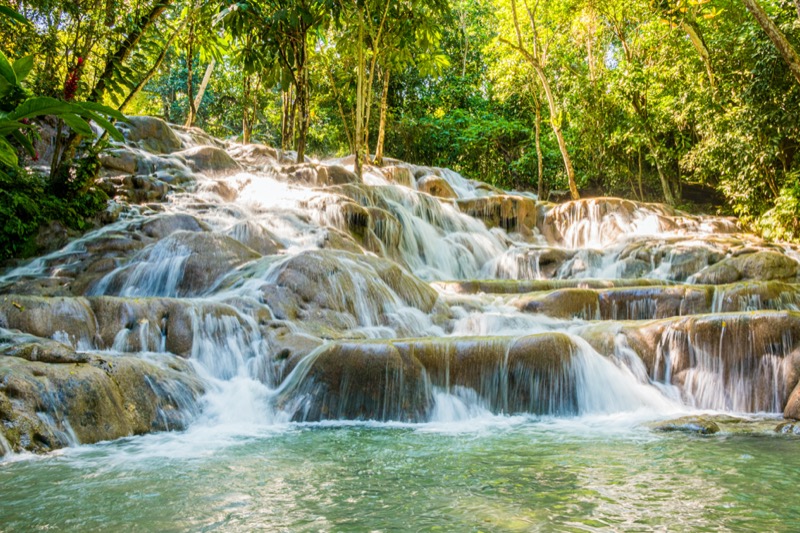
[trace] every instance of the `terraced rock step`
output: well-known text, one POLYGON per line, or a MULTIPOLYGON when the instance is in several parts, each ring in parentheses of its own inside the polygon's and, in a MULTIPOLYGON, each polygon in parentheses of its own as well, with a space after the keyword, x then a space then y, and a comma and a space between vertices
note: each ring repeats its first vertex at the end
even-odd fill
POLYGON ((498 279, 439 281, 432 282, 432 286, 444 291, 465 294, 518 294, 572 288, 578 288, 597 289, 619 287, 639 287, 662 286, 673 284, 665 280, 636 278, 638 279, 557 279, 535 280, 520 280, 498 279))
POLYGON ((539 313, 558 318, 580 318, 586 320, 647 320, 699 314, 765 310, 800 310, 800 285, 777 282, 746 282, 724 285, 678 285, 621 287, 602 289, 584 287, 559 289, 528 294, 511 301, 511 305, 525 312, 539 313))
POLYGON ((324 345, 299 363, 284 385, 281 401, 285 404, 303 398, 303 404, 295 409, 297 420, 352 419, 424 421, 434 407, 437 391, 457 396, 471 390, 485 407, 495 412, 567 415, 598 408, 612 412, 624 404, 629 408, 665 406, 670 401, 650 383, 672 390, 674 398, 699 408, 745 412, 782 411, 787 418, 800 417, 800 312, 762 312, 685 317, 640 323, 598 323, 569 333, 555 332, 515 337, 464 337, 335 342, 324 345))

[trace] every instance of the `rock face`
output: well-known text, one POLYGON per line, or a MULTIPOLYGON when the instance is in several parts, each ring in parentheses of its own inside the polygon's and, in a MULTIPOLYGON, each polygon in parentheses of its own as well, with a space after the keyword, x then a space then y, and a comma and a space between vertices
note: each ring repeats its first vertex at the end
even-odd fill
POLYGON ((434 175, 430 175, 422 178, 417 181, 417 189, 422 192, 424 192, 436 197, 446 199, 454 199, 459 198, 457 194, 445 179, 434 175))
POLYGON ((176 360, 165 361, 163 366, 134 357, 114 357, 90 354, 77 354, 65 345, 0 329, 0 432, 13 451, 47 451, 78 442, 91 443, 154 431, 184 428, 198 411, 197 399, 204 389, 189 366, 176 360))
POLYGON ((142 116, 133 116, 128 118, 127 123, 122 123, 117 127, 125 136, 127 141, 133 143, 150 152, 158 154, 166 154, 178 151, 183 147, 183 144, 172 128, 164 121, 158 118, 142 116))

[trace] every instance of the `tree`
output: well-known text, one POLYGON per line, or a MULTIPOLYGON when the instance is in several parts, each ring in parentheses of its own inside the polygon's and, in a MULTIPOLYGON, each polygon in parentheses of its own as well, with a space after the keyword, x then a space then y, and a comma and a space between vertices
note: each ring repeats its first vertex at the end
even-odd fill
POLYGON ((512 20, 516 37, 516 44, 502 38, 500 40, 521 54, 534 70, 544 90, 550 113, 551 126, 558 142, 568 179, 570 193, 573 200, 579 199, 580 195, 577 188, 575 173, 559 120, 561 115, 557 106, 552 88, 546 71, 547 57, 547 45, 542 40, 536 18, 538 3, 531 9, 525 0, 525 7, 532 33, 530 40, 532 44, 528 46, 523 38, 519 20, 516 0, 511 0, 511 10, 512 20))

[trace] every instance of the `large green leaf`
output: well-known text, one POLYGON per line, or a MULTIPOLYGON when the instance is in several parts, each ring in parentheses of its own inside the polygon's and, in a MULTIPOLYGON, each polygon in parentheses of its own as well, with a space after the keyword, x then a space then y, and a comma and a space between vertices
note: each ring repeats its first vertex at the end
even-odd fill
POLYGON ((109 136, 116 141, 123 142, 124 138, 121 132, 111 122, 101 115, 84 109, 82 115, 86 118, 88 118, 96 123, 101 127, 105 129, 109 136))
POLYGON ((60 114, 60 118, 71 128, 77 133, 83 136, 90 137, 94 137, 94 132, 89 123, 79 116, 71 113, 60 114))
POLYGON ((12 65, 7 58, 4 53, 0 49, 0 75, 11 85, 17 85, 17 78, 14 70, 12 65))
POLYGON ((104 115, 116 120, 123 121, 127 120, 124 114, 115 109, 105 105, 93 102, 79 102, 74 105, 104 115))
POLYGON ((33 128, 33 125, 24 124, 20 122, 13 120, 9 120, 4 118, 0 120, 0 136, 4 136, 10 134, 11 132, 19 130, 25 128, 33 128))
POLYGON ((16 75, 17 82, 20 83, 26 78, 32 69, 34 65, 34 56, 32 55, 17 60, 13 63, 12 67, 16 75))
POLYGON ((16 152, 12 146, 3 138, 0 138, 0 163, 7 165, 7 166, 14 167, 18 165, 18 160, 16 152))
POLYGON ((26 100, 7 116, 8 119, 17 120, 39 116, 50 115, 60 115, 73 112, 75 111, 70 104, 50 97, 34 97, 26 100))
POLYGON ((9 7, 0 5, 0 14, 15 23, 25 24, 29 24, 29 21, 22 15, 13 9, 9 7))
POLYGON ((14 138, 27 152, 30 156, 34 156, 36 152, 34 147, 29 138, 25 135, 21 131, 17 129, 12 132, 11 134, 14 138))

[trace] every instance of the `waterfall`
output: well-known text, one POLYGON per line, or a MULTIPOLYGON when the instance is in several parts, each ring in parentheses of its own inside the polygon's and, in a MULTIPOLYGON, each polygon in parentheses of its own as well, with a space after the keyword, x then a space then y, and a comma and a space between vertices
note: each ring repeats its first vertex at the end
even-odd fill
MULTIPOLYGON (((208 423, 252 425, 342 419, 456 422, 490 416, 571 416, 648 413, 654 417, 691 410, 780 413, 792 403, 800 341, 800 251, 789 245, 773 246, 741 232, 730 219, 689 215, 668 207, 605 197, 550 205, 531 194, 500 190, 468 179, 453 171, 398 163, 383 169, 369 168, 361 182, 345 160, 284 165, 265 147, 245 148, 229 142, 227 150, 241 164, 227 172, 194 161, 191 169, 174 156, 114 145, 140 161, 136 177, 170 193, 158 201, 128 205, 118 221, 84 235, 63 248, 8 271, 0 280, 0 348, 26 365, 90 361, 112 373, 114 358, 135 357, 155 368, 146 378, 157 395, 170 401, 154 409, 152 427, 180 427, 174 409, 196 414, 190 395, 169 388, 159 371, 174 370, 202 383, 201 418, 208 423), (415 180, 428 176, 452 188, 445 199, 421 191, 415 180)), ((63 443, 77 443, 80 427, 71 432, 67 418, 56 410, 38 418, 63 443)), ((204 137, 181 131, 178 140, 185 147, 204 142, 204 137)), ((6 454, 20 447, 0 433, 0 447, 6 454)), ((66 382, 53 373, 51 389, 61 395, 66 382)))

